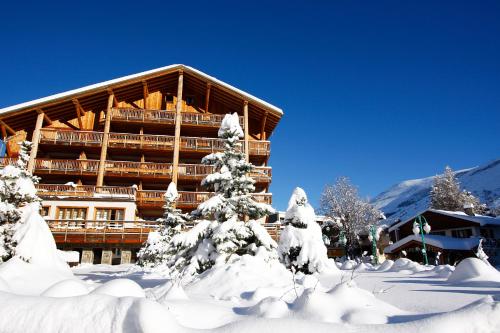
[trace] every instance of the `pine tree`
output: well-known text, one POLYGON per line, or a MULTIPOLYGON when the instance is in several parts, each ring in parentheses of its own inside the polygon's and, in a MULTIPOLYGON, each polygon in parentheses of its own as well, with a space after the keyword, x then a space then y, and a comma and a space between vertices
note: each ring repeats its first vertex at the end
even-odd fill
POLYGON ((459 183, 455 176, 454 172, 452 170, 449 166, 446 166, 443 174, 435 177, 433 186, 431 190, 431 208, 436 209, 451 211, 460 211, 463 209, 462 196, 459 183))
POLYGON ((316 221, 314 210, 308 202, 306 194, 303 189, 297 187, 291 196, 285 216, 285 227, 280 236, 278 251, 281 260, 286 267, 294 272, 302 272, 305 274, 311 274, 322 271, 326 268, 328 259, 327 254, 327 250, 324 244, 321 228, 316 221))
POLYGON ((483 214, 486 210, 486 206, 479 201, 472 193, 466 190, 460 191, 460 184, 456 178, 455 174, 449 166, 446 166, 443 174, 439 175, 434 178, 434 183, 431 190, 431 208, 450 211, 463 211, 465 207, 472 208, 473 212, 477 214, 483 214))
POLYGON ((153 269, 161 266, 168 265, 168 261, 172 259, 175 254, 170 247, 172 237, 181 232, 181 231, 189 221, 191 217, 187 214, 183 214, 180 209, 174 208, 179 196, 175 183, 171 182, 167 190, 164 195, 165 205, 163 206, 164 210, 163 217, 158 219, 159 229, 157 232, 152 232, 148 235, 148 239, 138 253, 138 265, 149 269, 153 269))
POLYGON ((172 246, 178 254, 174 265, 175 269, 189 275, 202 272, 210 268, 218 262, 225 262, 235 255, 262 255, 267 258, 276 257, 276 244, 271 238, 263 226, 255 220, 275 212, 271 206, 253 201, 252 194, 255 189, 253 179, 247 175, 254 169, 252 164, 246 161, 239 138, 243 136, 243 132, 239 124, 238 114, 226 114, 223 120, 218 133, 219 137, 224 140, 225 148, 224 152, 211 153, 202 159, 203 164, 214 166, 214 172, 206 177, 202 182, 203 186, 216 194, 200 205, 192 214, 201 220, 190 230, 173 237, 172 246), (245 222, 248 217, 251 221, 245 222))
POLYGON ((14 237, 15 232, 21 222, 22 213, 20 209, 28 204, 41 201, 36 194, 36 190, 34 185, 38 183, 39 178, 27 171, 27 166, 31 149, 31 143, 27 141, 23 141, 20 147, 20 154, 16 164, 7 166, 1 171, 0 178, 0 263, 9 259, 15 255, 17 243, 14 237))

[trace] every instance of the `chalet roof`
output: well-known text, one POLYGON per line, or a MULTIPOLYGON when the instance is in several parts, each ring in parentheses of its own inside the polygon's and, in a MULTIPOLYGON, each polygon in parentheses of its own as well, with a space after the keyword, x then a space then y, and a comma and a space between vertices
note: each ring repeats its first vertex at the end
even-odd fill
MULTIPOLYGON (((445 250, 460 250, 465 251, 470 250, 479 245, 480 237, 468 238, 455 238, 447 236, 438 235, 434 235, 430 234, 425 236, 425 240, 426 244, 445 250)), ((384 253, 392 253, 410 243, 422 243, 421 236, 412 234, 407 236, 396 242, 388 246, 384 249, 384 253)))
POLYGON ((114 85, 136 79, 145 78, 152 75, 181 69, 196 76, 200 77, 210 82, 233 92, 252 102, 259 104, 263 107, 272 111, 279 115, 283 115, 283 110, 271 104, 241 90, 218 79, 192 67, 181 64, 175 64, 126 76, 94 84, 60 93, 26 102, 0 109, 0 115, 2 115, 28 108, 32 108, 48 102, 74 97, 82 93, 90 92, 94 90, 98 90, 104 88, 109 88, 114 85))
POLYGON ((466 213, 458 211, 450 211, 431 209, 427 209, 404 221, 401 221, 392 225, 389 229, 389 232, 399 228, 404 225, 411 222, 419 215, 421 215, 427 212, 431 212, 437 214, 454 218, 461 220, 470 222, 478 224, 481 226, 491 225, 492 226, 500 226, 500 218, 480 215, 472 216, 466 214, 466 213))

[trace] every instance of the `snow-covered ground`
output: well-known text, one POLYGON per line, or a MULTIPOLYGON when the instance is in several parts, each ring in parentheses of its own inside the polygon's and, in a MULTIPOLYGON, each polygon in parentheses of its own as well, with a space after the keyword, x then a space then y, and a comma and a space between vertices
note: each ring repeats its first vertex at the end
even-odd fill
MULTIPOLYGON (((179 282, 154 273, 147 273, 133 265, 110 266, 106 265, 87 265, 73 268, 74 277, 62 277, 52 286, 42 292, 31 286, 31 292, 20 295, 17 285, 12 289, 9 276, 0 274, 0 331, 39 332, 51 331, 70 332, 108 331, 113 332, 187 332, 210 329, 215 332, 300 332, 311 331, 362 332, 366 331, 385 332, 500 332, 500 272, 478 259, 466 259, 457 268, 448 266, 423 266, 405 259, 394 262, 388 261, 375 268, 368 264, 343 263, 344 269, 332 269, 317 275, 293 275, 277 262, 271 265, 255 257, 245 256, 235 262, 213 268, 182 287, 179 282)), ((24 265, 17 266, 14 262, 12 270, 25 270, 24 265)))

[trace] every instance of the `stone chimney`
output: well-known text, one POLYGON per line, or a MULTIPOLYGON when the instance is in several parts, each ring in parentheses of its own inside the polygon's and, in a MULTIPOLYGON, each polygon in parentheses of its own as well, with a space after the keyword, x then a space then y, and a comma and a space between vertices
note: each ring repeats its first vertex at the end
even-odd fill
POLYGON ((473 211, 474 205, 470 203, 465 203, 463 209, 464 207, 464 211, 467 215, 471 216, 475 216, 474 212, 473 211))

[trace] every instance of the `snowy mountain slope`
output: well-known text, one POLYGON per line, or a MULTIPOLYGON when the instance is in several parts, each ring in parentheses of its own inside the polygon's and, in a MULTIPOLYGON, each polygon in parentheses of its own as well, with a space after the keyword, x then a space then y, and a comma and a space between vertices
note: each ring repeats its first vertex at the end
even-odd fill
MULTIPOLYGON (((430 191, 434 177, 430 177, 404 181, 393 186, 375 197, 372 202, 376 207, 384 212, 390 222, 399 219, 404 220, 413 216, 429 207, 430 199, 430 191)), ((462 188, 471 192, 481 200, 481 202, 494 207, 500 206, 500 158, 484 165, 468 169, 457 171, 456 174, 462 188)))

